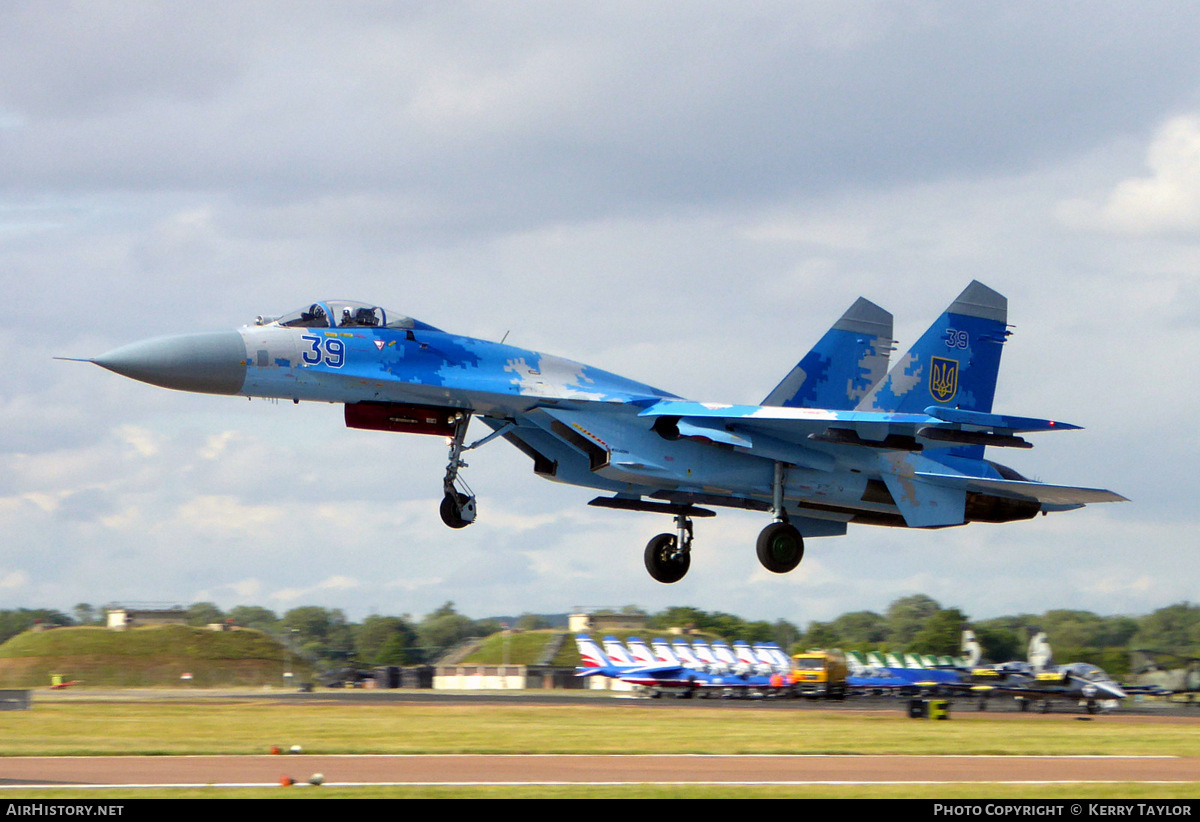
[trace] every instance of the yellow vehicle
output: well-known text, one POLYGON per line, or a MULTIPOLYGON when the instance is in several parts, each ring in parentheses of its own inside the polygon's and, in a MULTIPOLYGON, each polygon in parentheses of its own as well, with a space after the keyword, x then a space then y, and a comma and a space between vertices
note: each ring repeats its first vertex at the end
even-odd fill
POLYGON ((847 688, 846 682, 848 670, 844 654, 836 649, 828 651, 814 651, 793 655, 793 668, 790 677, 793 691, 796 695, 811 698, 845 699, 847 688))

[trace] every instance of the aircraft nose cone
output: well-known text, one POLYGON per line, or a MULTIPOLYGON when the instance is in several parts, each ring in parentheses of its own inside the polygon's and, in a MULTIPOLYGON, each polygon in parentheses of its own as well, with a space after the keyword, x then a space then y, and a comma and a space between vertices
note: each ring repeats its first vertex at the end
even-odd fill
POLYGON ((1104 683, 1104 689, 1108 694, 1103 698, 1112 699, 1124 699, 1128 696, 1124 690, 1116 683, 1104 683))
POLYGON ((219 394, 236 394, 241 390, 245 377, 246 349, 241 335, 236 330, 161 337, 134 343, 115 349, 92 360, 95 364, 126 377, 168 388, 186 391, 219 394))

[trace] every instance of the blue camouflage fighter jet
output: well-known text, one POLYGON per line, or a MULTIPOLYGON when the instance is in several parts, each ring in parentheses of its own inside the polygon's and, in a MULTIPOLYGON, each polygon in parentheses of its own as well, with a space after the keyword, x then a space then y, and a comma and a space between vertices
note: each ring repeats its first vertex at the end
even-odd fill
POLYGON ((757 537, 760 564, 776 574, 792 571, 804 556, 804 538, 844 535, 850 523, 934 529, 974 522, 1007 522, 1124 498, 1107 490, 1043 484, 983 457, 985 447, 1030 448, 1022 433, 1078 429, 1062 422, 991 413, 1000 357, 1008 335, 1006 298, 973 281, 889 372, 893 317, 866 299, 858 299, 759 406, 699 403, 593 367, 518 347, 453 334, 373 305, 339 300, 322 301, 281 317, 264 317, 238 330, 170 336, 134 343, 89 360, 118 374, 163 387, 186 391, 344 404, 345 423, 354 428, 446 436, 450 444, 440 514, 450 528, 462 528, 476 520, 476 498, 460 476, 464 452, 502 437, 529 457, 538 476, 602 491, 591 506, 673 515, 675 529, 651 538, 643 554, 651 577, 667 584, 681 580, 690 566, 694 518, 714 516, 711 505, 769 512, 773 520, 757 537), (466 430, 475 417, 492 431, 467 445, 466 430))

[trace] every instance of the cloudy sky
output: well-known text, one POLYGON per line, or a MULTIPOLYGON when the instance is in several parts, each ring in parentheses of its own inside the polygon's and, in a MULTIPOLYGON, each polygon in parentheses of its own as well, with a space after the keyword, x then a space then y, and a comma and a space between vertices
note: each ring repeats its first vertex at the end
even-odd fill
POLYGON ((124 601, 340 607, 354 620, 372 613, 423 615, 449 599, 471 617, 633 604, 653 610, 676 604, 802 624, 923 592, 976 618, 1065 607, 1134 615, 1198 596, 1200 268, 1200 7, 1193 3, 617 2, 63 2, 9 2, 0 7, 0 280, 8 307, 0 332, 0 607, 56 607, 124 601), (648 579, 641 549, 669 518, 588 508, 592 492, 535 478, 528 459, 501 441, 472 453, 466 477, 480 496, 480 521, 461 532, 444 528, 437 513, 446 454, 442 439, 346 430, 337 405, 295 405, 169 392, 53 356, 91 356, 154 334, 234 327, 329 296, 371 301, 449 330, 561 354, 703 401, 758 402, 859 294, 893 311, 903 351, 973 277, 1008 296, 1014 334, 1005 350, 996 410, 1073 421, 1087 430, 1036 437, 1034 450, 994 455, 1037 480, 1111 488, 1133 500, 1019 523, 919 532, 858 526, 845 537, 810 541, 803 566, 785 577, 762 571, 753 550, 766 515, 728 511, 698 523, 691 573, 672 587, 648 579))

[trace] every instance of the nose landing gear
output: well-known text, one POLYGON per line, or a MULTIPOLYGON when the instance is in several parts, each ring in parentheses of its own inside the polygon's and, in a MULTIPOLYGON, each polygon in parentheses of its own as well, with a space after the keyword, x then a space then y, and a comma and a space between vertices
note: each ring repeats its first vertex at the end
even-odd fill
POLYGON ((449 460, 443 482, 444 497, 440 505, 439 512, 444 523, 451 528, 462 529, 476 520, 476 498, 468 485, 459 475, 459 470, 468 466, 461 458, 465 436, 470 419, 470 414, 458 415, 454 425, 454 431, 450 446, 449 460))

